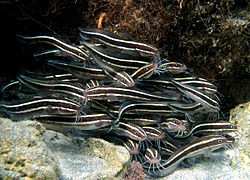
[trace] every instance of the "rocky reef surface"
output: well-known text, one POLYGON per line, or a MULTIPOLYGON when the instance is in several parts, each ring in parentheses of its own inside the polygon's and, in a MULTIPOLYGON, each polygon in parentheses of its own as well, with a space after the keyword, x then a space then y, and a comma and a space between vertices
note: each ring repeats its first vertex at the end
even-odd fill
POLYGON ((236 125, 237 127, 237 132, 238 136, 237 137, 238 139, 235 144, 236 147, 232 153, 233 154, 231 158, 232 160, 232 165, 233 167, 237 167, 242 169, 242 171, 250 172, 250 151, 249 147, 250 143, 249 137, 250 131, 250 102, 246 102, 248 103, 241 104, 237 106, 233 109, 230 112, 230 122, 236 125))
POLYGON ((43 134, 46 130, 40 123, 31 121, 13 122, 8 119, 0 119, 0 179, 58 179, 61 174, 61 170, 58 165, 58 161, 53 154, 47 147, 45 143, 43 134))
POLYGON ((123 147, 115 145, 101 139, 93 138, 78 138, 71 136, 66 136, 63 134, 45 129, 42 124, 35 121, 29 121, 13 122, 9 119, 0 119, 0 168, 0 179, 60 179, 106 179, 122 177, 124 174, 130 158, 128 151, 123 147))
POLYGON ((130 158, 128 151, 122 146, 117 146, 102 139, 94 138, 81 138, 70 136, 66 136, 63 134, 48 130, 45 133, 45 141, 48 147, 56 158, 58 159, 58 165, 62 171, 61 178, 64 179, 104 179, 121 178, 124 174, 130 158))

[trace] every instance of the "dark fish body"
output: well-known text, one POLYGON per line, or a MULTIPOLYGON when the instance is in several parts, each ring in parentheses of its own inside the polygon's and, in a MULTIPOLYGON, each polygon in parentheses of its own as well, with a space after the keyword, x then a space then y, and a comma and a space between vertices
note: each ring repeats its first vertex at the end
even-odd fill
POLYGON ((83 64, 77 64, 55 60, 49 60, 48 63, 48 65, 52 66, 59 69, 67 71, 73 74, 74 74, 74 76, 80 79, 89 80, 89 79, 93 79, 100 80, 106 78, 107 76, 103 70, 98 68, 85 67, 83 64))
POLYGON ((53 115, 50 114, 46 115, 42 115, 36 118, 36 120, 44 124, 47 128, 52 129, 57 127, 62 128, 75 130, 79 131, 86 130, 94 130, 106 127, 111 125, 113 121, 108 114, 101 114, 81 115, 53 115))
POLYGON ((183 160, 191 157, 195 157, 195 156, 204 154, 207 151, 213 151, 227 145, 232 143, 232 140, 220 135, 211 135, 209 136, 205 136, 195 141, 180 148, 169 157, 165 162, 161 164, 163 168, 160 170, 150 174, 156 177, 162 177, 167 175, 173 172, 179 165, 183 160))
POLYGON ((99 40, 107 45, 114 47, 118 49, 123 49, 127 50, 138 51, 147 54, 158 55, 159 53, 158 49, 152 46, 142 43, 134 41, 124 39, 116 35, 112 34, 111 33, 101 29, 93 28, 89 29, 85 28, 79 28, 80 31, 83 38, 84 40, 84 36, 87 37, 94 38, 99 40))
POLYGON ((42 80, 31 78, 22 74, 18 76, 18 80, 23 84, 29 87, 30 88, 40 91, 51 92, 58 96, 63 96, 68 97, 71 99, 78 99, 82 102, 85 98, 84 93, 85 92, 83 88, 77 83, 63 82, 53 82, 50 80, 42 80))
POLYGON ((191 87, 182 83, 180 83, 176 81, 172 80, 173 84, 182 92, 195 101, 200 103, 208 110, 214 112, 218 112, 219 110, 219 105, 217 101, 213 99, 208 95, 205 93, 203 93, 197 89, 196 89, 193 87, 191 87))
POLYGON ((147 136, 146 132, 139 126, 136 125, 131 123, 126 123, 120 122, 119 125, 119 127, 115 128, 112 129, 112 132, 116 134, 121 136, 125 136, 134 140, 141 141, 142 141, 146 140, 147 136))
POLYGON ((0 102, 0 109, 8 114, 13 120, 32 119, 36 117, 38 117, 43 114, 60 114, 77 115, 80 110, 81 110, 82 106, 82 105, 72 101, 63 99, 53 98, 42 98, 38 97, 40 98, 35 98, 20 102, 20 101, 15 102, 3 101, 0 102))
POLYGON ((63 51, 80 60, 85 61, 88 59, 88 55, 81 49, 76 46, 70 45, 54 37, 50 36, 36 36, 30 37, 22 36, 18 35, 18 37, 27 40, 33 40, 39 42, 43 42, 54 45, 54 46, 63 51))
POLYGON ((160 96, 155 95, 141 91, 130 89, 120 88, 104 86, 102 87, 98 87, 87 89, 85 92, 86 98, 90 100, 93 99, 101 99, 99 100, 109 99, 115 101, 124 100, 122 99, 128 100, 132 100, 151 101, 173 101, 177 98, 172 97, 160 96))

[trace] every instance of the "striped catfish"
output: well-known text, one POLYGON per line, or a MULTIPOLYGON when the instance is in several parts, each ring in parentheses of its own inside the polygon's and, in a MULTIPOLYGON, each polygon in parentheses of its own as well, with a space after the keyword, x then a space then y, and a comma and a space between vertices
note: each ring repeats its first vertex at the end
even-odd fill
POLYGON ((45 77, 44 79, 52 81, 56 81, 69 82, 78 82, 80 81, 71 74, 69 73, 65 73, 63 74, 58 74, 45 76, 45 77))
POLYGON ((149 64, 147 65, 146 65, 140 68, 134 72, 131 76, 133 79, 146 79, 150 77, 155 71, 157 67, 157 64, 149 64))
POLYGON ((217 122, 208 122, 195 125, 190 131, 189 133, 185 134, 182 136, 178 136, 178 138, 185 138, 193 134, 193 135, 202 134, 209 134, 213 133, 218 134, 224 134, 230 132, 234 132, 236 131, 236 127, 232 124, 230 122, 224 121, 221 121, 217 122))
POLYGON ((130 153, 131 154, 139 155, 138 154, 140 153, 139 146, 138 142, 130 139, 125 139, 127 140, 123 142, 123 143, 125 147, 130 153))
POLYGON ((140 68, 148 64, 150 64, 149 63, 142 60, 138 60, 127 58, 122 58, 115 56, 116 54, 107 50, 102 50, 104 49, 100 47, 93 44, 89 43, 85 41, 81 41, 82 44, 89 50, 92 55, 93 61, 100 67, 108 71, 110 71, 110 67, 111 68, 115 71, 135 71, 140 68))
POLYGON ((129 102, 126 102, 120 106, 119 113, 117 119, 119 120, 122 116, 124 114, 127 112, 137 113, 142 114, 157 114, 157 115, 161 114, 165 115, 169 115, 173 113, 172 109, 168 106, 168 102, 157 102, 153 103, 149 102, 137 102, 133 103, 129 102))
POLYGON ((165 134, 161 129, 153 127, 147 126, 143 126, 142 128, 146 133, 148 138, 146 139, 151 140, 163 140, 165 138, 165 134))
POLYGON ((141 102, 133 103, 129 102, 125 102, 124 104, 120 106, 119 113, 116 120, 115 119, 114 123, 118 123, 122 117, 123 114, 129 111, 136 114, 136 113, 145 114, 157 114, 157 115, 161 114, 167 116, 174 114, 174 113, 171 108, 168 107, 168 102, 164 101, 166 102, 157 102, 153 103, 145 102, 146 103, 141 102))
POLYGON ((163 101, 168 102, 173 101, 171 102, 178 100, 178 99, 174 97, 162 96, 152 94, 145 92, 141 91, 143 90, 138 90, 122 88, 115 87, 109 86, 99 86, 101 87, 97 87, 86 89, 85 91, 85 95, 88 101, 89 100, 95 100, 93 99, 100 100, 120 101, 126 100, 130 100, 147 101, 163 101))
POLYGON ((50 44, 51 44, 61 50, 67 53, 73 57, 82 61, 85 61, 89 59, 89 55, 82 49, 84 48, 80 48, 76 46, 70 45, 54 37, 50 36, 35 36, 29 37, 17 35, 19 38, 27 40, 34 40, 40 42, 44 42, 50 44))
MULTIPOLYGON (((48 55, 58 56, 65 57, 69 57, 72 55, 68 53, 59 49, 49 49, 51 50, 47 50, 37 53, 36 53, 32 55, 36 58, 40 58, 38 57, 48 55)), ((86 49, 84 49, 84 46, 80 45, 74 45, 74 47, 76 47, 82 50, 84 51, 82 52, 85 52, 88 57, 88 54, 86 53, 86 49)))
POLYGON ((40 80, 42 81, 46 81, 51 84, 56 83, 62 82, 62 83, 66 82, 79 83, 79 80, 76 78, 70 73, 65 73, 49 74, 45 74, 38 72, 34 72, 22 71, 20 74, 21 76, 28 77, 32 79, 40 80))
POLYGON ((161 141, 161 144, 160 151, 162 155, 165 155, 169 156, 173 154, 174 152, 178 150, 178 146, 175 145, 169 142, 169 141, 165 139, 161 141))
MULTIPOLYGON (((217 87, 211 83, 205 80, 205 79, 193 77, 187 77, 183 78, 173 78, 173 80, 177 82, 182 83, 185 85, 188 85, 196 88, 201 91, 204 91, 209 94, 215 94, 217 91, 217 87)), ((150 86, 154 86, 154 87, 162 90, 166 90, 175 92, 179 90, 178 89, 170 80, 166 79, 160 79, 154 78, 156 79, 149 79, 141 80, 140 83, 150 86)))
POLYGON ((103 69, 96 68, 86 67, 82 64, 71 62, 66 62, 55 60, 49 60, 48 63, 49 65, 57 68, 63 70, 67 71, 73 74, 77 77, 77 78, 86 80, 91 79, 102 80, 109 77, 110 78, 116 82, 118 82, 119 85, 123 87, 132 87, 134 86, 134 82, 132 78, 125 72, 115 72, 114 70, 110 71, 103 70, 103 69))
POLYGON ((56 82, 48 80, 42 80, 31 78, 27 76, 23 75, 19 75, 17 78, 22 84, 26 85, 26 86, 39 91, 50 92, 54 92, 50 95, 57 97, 58 96, 65 96, 71 99, 75 99, 78 100, 78 98, 81 102, 85 100, 85 96, 84 95, 85 91, 78 83, 62 82, 56 82))
POLYGON ((202 108, 203 110, 203 106, 199 103, 198 102, 190 103, 184 103, 172 102, 174 103, 169 103, 168 106, 174 110, 184 113, 194 113, 201 110, 202 108))
MULTIPOLYGON (((129 69, 128 68, 128 67, 123 68, 125 69, 118 68, 120 69, 115 68, 114 64, 107 61, 106 61, 109 58, 104 55, 103 57, 101 52, 98 54, 102 56, 100 57, 99 57, 95 55, 99 53, 94 54, 95 52, 95 51, 86 45, 86 47, 90 49, 90 54, 92 55, 91 57, 96 64, 101 68, 102 68, 106 75, 107 75, 117 82, 120 83, 121 86, 128 87, 132 87, 134 86, 134 82, 133 80, 128 73, 124 71, 129 69), (106 60, 104 59, 106 58, 106 60)), ((133 66, 132 68, 134 69, 138 69, 137 68, 133 66)))
POLYGON ((187 122, 184 120, 180 120, 176 118, 168 118, 166 119, 162 122, 161 122, 159 126, 160 126, 160 128, 166 131, 171 134, 174 134, 174 137, 182 137, 187 135, 188 133, 189 135, 189 131, 187 126, 187 122))
POLYGON ((125 147, 129 152, 131 157, 131 162, 132 160, 139 161, 141 163, 142 163, 144 158, 141 152, 140 153, 139 143, 137 141, 129 139, 125 139, 127 140, 123 141, 123 144, 125 147))
POLYGON ((161 145, 161 141, 166 137, 164 132, 160 129, 155 127, 144 126, 142 127, 145 132, 146 132, 147 136, 147 140, 148 140, 155 143, 158 149, 160 150, 161 148, 160 149, 161 145))
POLYGON ((124 136, 130 138, 134 140, 141 141, 143 141, 147 139, 147 135, 146 133, 141 127, 131 123, 127 123, 121 122, 119 123, 119 127, 116 127, 112 128, 111 132, 120 136, 124 136))
POLYGON ((85 130, 94 130, 109 126, 111 125, 113 120, 111 118, 108 114, 102 113, 93 113, 95 114, 81 115, 71 115, 51 114, 43 114, 36 118, 35 119, 40 122, 44 124, 46 128, 53 129, 65 129, 80 130, 78 131, 85 130))
POLYGON ((187 67, 183 64, 176 62, 167 62, 165 63, 164 63, 158 66, 157 70, 156 68, 156 73, 164 73, 177 74, 185 72, 186 74, 187 67))
POLYGON ((216 86, 205 79, 196 77, 186 77, 182 78, 174 78, 172 79, 180 83, 181 83, 191 86, 192 86, 202 91, 202 90, 209 94, 215 94, 217 92, 217 88, 216 86))
MULTIPOLYGON (((145 108, 145 110, 142 109, 141 111, 133 111, 133 109, 130 111, 126 111, 126 112, 122 114, 121 121, 133 123, 133 124, 145 126, 150 125, 158 125, 162 117, 157 113, 161 110, 157 111, 156 109, 154 114, 154 110, 150 111, 145 108)), ((120 102, 108 102, 104 100, 92 100, 91 105, 91 107, 95 108, 99 110, 103 110, 112 114, 116 117, 119 115, 121 109, 127 105, 131 104, 131 102, 123 102, 125 103, 121 105, 120 102)), ((164 117, 171 116, 178 116, 178 117, 182 114, 169 112, 166 111, 164 114, 164 117), (166 114, 169 113, 171 114, 166 114)), ((140 104, 140 102, 137 103, 140 104)))
POLYGON ((196 102, 192 103, 169 103, 168 105, 173 111, 178 112, 185 114, 186 118, 192 122, 195 122, 196 118, 195 115, 198 113, 203 113, 204 111, 204 107, 200 103, 196 102))
POLYGON ((170 80, 168 80, 160 78, 158 79, 156 78, 152 79, 154 78, 150 78, 148 79, 139 79, 137 82, 137 84, 141 87, 148 88, 152 88, 157 91, 157 90, 162 92, 162 94, 166 94, 170 93, 175 94, 173 93, 178 93, 178 89, 172 84, 170 80))
POLYGON ((12 102, 8 101, 0 101, 0 111, 2 111, 6 113, 10 116, 11 119, 15 120, 32 119, 38 117, 43 114, 51 114, 72 115, 76 115, 81 111, 82 107, 82 105, 73 101, 68 100, 60 98, 37 97, 31 99, 20 101, 16 101, 12 102))
POLYGON ((145 162, 142 164, 144 169, 147 169, 146 173, 149 174, 154 174, 158 172, 159 171, 163 171, 161 170, 162 166, 163 161, 164 162, 161 157, 161 155, 156 149, 152 148, 147 148, 145 154, 145 162))
POLYGON ((180 113, 184 114, 186 118, 192 122, 194 122, 198 119, 194 116, 198 113, 200 113, 204 111, 204 107, 199 103, 196 102, 192 103, 178 103, 172 102, 174 103, 169 103, 168 105, 171 110, 172 108, 172 114, 176 114, 180 113))
POLYGON ((91 79, 100 80, 105 79, 107 76, 103 70, 98 68, 89 67, 85 67, 84 64, 77 63, 71 62, 66 62, 58 60, 48 60, 48 65, 49 65, 58 69, 66 71, 73 74, 76 77, 80 79, 87 80, 91 79))
POLYGON ((188 96, 190 98, 197 102, 201 103, 207 111, 216 112, 218 112, 220 110, 218 102, 210 97, 210 96, 203 92, 202 92, 194 87, 187 85, 184 84, 173 80, 171 80, 176 87, 182 92, 188 96))
MULTIPOLYGON (((121 119, 120 120, 120 121, 128 123, 131 123, 142 126, 157 125, 158 125, 160 117, 157 117, 157 115, 147 114, 130 113, 125 113, 127 114, 123 114, 121 119)), ((117 115, 119 113, 118 111, 117 115)))
POLYGON ((38 71, 40 72, 30 71, 26 69, 24 70, 22 70, 20 74, 38 79, 45 80, 49 80, 55 82, 78 82, 78 79, 75 77, 70 73, 60 73, 48 72, 50 73, 46 72, 45 73, 38 71))
POLYGON ((102 29, 92 28, 79 28, 81 37, 84 39, 86 39, 86 37, 97 39, 107 45, 118 49, 124 50, 137 51, 141 53, 157 56, 159 56, 159 50, 156 48, 152 46, 142 43, 134 41, 124 39, 114 34, 109 32, 102 29))
MULTIPOLYGON (((116 123, 120 121, 128 123, 131 123, 142 126, 151 125, 158 125, 159 122, 161 117, 156 113, 154 115, 151 110, 151 112, 145 110, 144 113, 142 109, 142 111, 126 111, 126 109, 124 114, 122 111, 120 115, 120 110, 122 110, 122 107, 127 107, 124 105, 124 106, 119 104, 111 107, 110 107, 108 111, 113 114, 114 117, 116 117, 116 121, 113 121, 116 123)), ((123 104, 128 104, 126 102, 123 104)), ((107 107, 103 109, 106 109, 107 111, 107 107)), ((171 113, 170 111, 169 113, 171 113)))
POLYGON ((180 148, 173 154, 161 164, 161 166, 160 170, 159 170, 147 173, 155 177, 162 177, 166 176, 174 171, 179 165, 182 161, 188 158, 193 157, 204 154, 208 151, 213 151, 220 148, 228 145, 233 143, 234 139, 231 137, 227 137, 219 135, 212 135, 208 136, 205 136, 198 139, 180 148))
POLYGON ((113 84, 114 86, 123 87, 130 88, 134 86, 135 84, 135 83, 131 76, 124 71, 122 72, 108 71, 104 70, 105 74, 111 78, 114 82, 113 84))

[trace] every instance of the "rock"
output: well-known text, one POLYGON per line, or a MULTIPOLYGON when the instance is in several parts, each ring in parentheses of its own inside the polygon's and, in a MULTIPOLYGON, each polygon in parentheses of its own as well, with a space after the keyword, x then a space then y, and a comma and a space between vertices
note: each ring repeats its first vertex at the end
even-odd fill
POLYGON ((2 118, 0 121, 0 171, 0 179, 21 179, 59 179, 61 172, 57 164, 57 161, 50 151, 47 147, 42 136, 46 129, 38 122, 30 121, 12 122, 11 120, 2 118))
POLYGON ((62 179, 113 179, 117 178, 119 179, 123 176, 130 157, 128 151, 124 147, 118 146, 101 139, 95 138, 71 138, 73 137, 63 135, 63 134, 48 130, 45 134, 45 140, 48 146, 56 157, 58 158, 59 165, 62 170, 62 179))
POLYGON ((124 176, 124 180, 143 180, 145 179, 145 175, 147 174, 144 173, 142 165, 138 162, 137 161, 133 161, 130 163, 130 167, 129 165, 125 178, 124 176))
POLYGON ((249 172, 250 172, 250 162, 249 157, 250 153, 249 144, 249 139, 248 137, 250 133, 249 125, 250 121, 250 101, 244 104, 240 104, 230 111, 230 122, 234 124, 237 128, 238 140, 235 142, 237 153, 231 155, 232 157, 232 165, 234 166, 243 168, 249 172))
POLYGON ((85 144, 85 145, 82 150, 85 153, 91 156, 98 157, 104 160, 105 160, 106 164, 107 167, 102 170, 101 172, 95 173, 95 177, 98 178, 108 178, 115 177, 118 175, 123 176, 125 172, 126 167, 128 164, 130 157, 129 153, 128 152, 124 147, 118 146, 117 146, 102 139, 94 138, 89 138, 85 144))

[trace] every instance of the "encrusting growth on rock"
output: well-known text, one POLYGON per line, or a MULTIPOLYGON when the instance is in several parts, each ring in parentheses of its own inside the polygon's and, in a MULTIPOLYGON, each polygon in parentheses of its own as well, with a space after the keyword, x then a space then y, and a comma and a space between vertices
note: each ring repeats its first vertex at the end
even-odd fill
POLYGON ((129 168, 128 167, 128 171, 126 177, 125 176, 124 180, 141 180, 145 179, 145 175, 143 171, 143 169, 140 163, 135 161, 132 161, 129 168))

